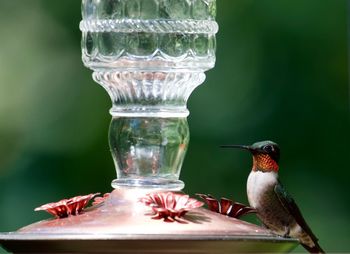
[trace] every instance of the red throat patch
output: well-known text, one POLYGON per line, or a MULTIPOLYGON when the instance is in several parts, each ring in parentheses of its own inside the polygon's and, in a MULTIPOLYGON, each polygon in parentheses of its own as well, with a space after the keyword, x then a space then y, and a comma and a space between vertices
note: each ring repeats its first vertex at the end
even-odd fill
POLYGON ((253 155, 253 166, 252 170, 254 171, 258 171, 259 170, 265 172, 269 172, 271 171, 278 172, 279 168, 278 164, 267 154, 256 154, 258 155, 253 155))

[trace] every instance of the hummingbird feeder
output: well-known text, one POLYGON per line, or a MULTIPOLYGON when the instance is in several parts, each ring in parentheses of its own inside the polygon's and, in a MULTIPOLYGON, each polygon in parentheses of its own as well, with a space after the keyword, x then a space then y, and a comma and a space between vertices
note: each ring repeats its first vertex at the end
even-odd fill
POLYGON ((214 67, 216 42, 215 35, 218 31, 218 25, 215 21, 216 11, 216 0, 83 0, 80 28, 82 32, 82 58, 85 65, 93 71, 93 79, 107 91, 111 98, 113 106, 110 111, 112 118, 109 131, 109 143, 118 178, 112 182, 114 190, 109 194, 98 197, 94 194, 63 200, 36 208, 51 213, 54 217, 22 228, 15 232, 0 234, 0 244, 8 251, 14 253, 207 253, 288 252, 297 245, 297 241, 276 236, 265 229, 228 215, 241 215, 239 208, 251 212, 250 208, 226 199, 218 201, 207 195, 191 197, 181 192, 185 184, 179 178, 181 168, 189 142, 188 111, 186 105, 188 99, 193 90, 206 80, 204 72, 214 67), (94 205, 85 208, 91 199, 94 205), (203 208, 204 203, 214 209, 203 208))

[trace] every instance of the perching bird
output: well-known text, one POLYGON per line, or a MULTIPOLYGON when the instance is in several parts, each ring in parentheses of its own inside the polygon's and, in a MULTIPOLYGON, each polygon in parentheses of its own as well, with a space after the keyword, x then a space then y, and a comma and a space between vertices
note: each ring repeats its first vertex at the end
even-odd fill
POLYGON ((279 146, 275 143, 271 141, 262 141, 249 146, 237 145, 227 145, 221 147, 236 148, 240 148, 250 151, 253 157, 253 166, 247 182, 247 193, 250 206, 256 209, 258 217, 266 227, 279 236, 298 238, 302 246, 311 253, 325 253, 318 244, 318 240, 307 224, 294 200, 283 187, 278 178, 280 151, 279 146))

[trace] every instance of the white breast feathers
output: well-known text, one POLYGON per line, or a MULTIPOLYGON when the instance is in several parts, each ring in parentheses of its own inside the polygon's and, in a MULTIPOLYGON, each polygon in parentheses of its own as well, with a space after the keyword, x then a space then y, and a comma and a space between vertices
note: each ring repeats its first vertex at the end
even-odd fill
POLYGON ((247 193, 249 202, 251 207, 255 208, 259 208, 261 198, 266 191, 270 188, 274 188, 277 182, 278 176, 276 172, 270 172, 252 171, 249 176, 247 182, 247 193))

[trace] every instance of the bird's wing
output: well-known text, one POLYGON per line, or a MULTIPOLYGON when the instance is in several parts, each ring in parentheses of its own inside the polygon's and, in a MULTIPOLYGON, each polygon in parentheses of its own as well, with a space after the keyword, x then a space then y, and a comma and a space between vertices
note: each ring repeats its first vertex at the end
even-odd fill
POLYGON ((317 242, 318 240, 316 236, 313 233, 303 217, 299 208, 292 197, 289 194, 280 182, 279 183, 279 180, 274 189, 274 191, 276 194, 279 200, 283 206, 294 218, 299 226, 311 237, 314 242, 317 242))

